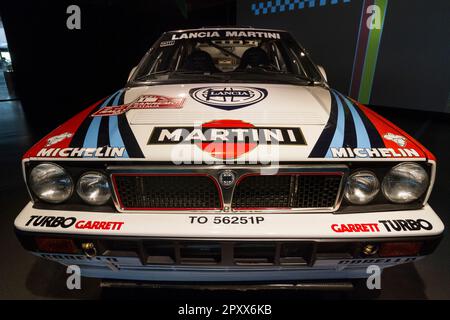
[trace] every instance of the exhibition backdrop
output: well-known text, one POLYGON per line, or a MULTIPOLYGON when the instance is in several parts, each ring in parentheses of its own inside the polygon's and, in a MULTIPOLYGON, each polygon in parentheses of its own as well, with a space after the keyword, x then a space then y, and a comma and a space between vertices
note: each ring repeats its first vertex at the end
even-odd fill
POLYGON ((237 24, 289 30, 311 54, 314 60, 325 67, 330 84, 334 87, 367 104, 444 112, 450 112, 450 0, 445 0, 238 0, 237 5, 237 24))
POLYGON ((153 43, 167 30, 201 27, 205 25, 235 25, 236 9, 234 0, 193 0, 183 5, 183 1, 177 0, 43 0, 20 0, 8 1, 0 0, 0 15, 3 21, 14 68, 16 88, 26 115, 32 121, 38 120, 48 122, 50 128, 78 112, 82 109, 124 86, 130 71, 140 60, 153 43), (72 5, 79 5, 81 12, 81 29, 69 29, 66 24, 69 16, 66 9, 72 5))

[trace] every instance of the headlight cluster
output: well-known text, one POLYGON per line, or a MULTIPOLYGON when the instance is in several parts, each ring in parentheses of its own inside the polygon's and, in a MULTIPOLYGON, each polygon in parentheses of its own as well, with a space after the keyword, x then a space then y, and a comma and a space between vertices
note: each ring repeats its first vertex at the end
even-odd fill
POLYGON ((30 178, 30 187, 36 196, 42 200, 51 203, 60 203, 68 199, 72 195, 74 187, 73 182, 71 178, 62 167, 53 164, 45 163, 37 166, 31 171, 30 178))
POLYGON ((345 196, 347 200, 354 204, 366 204, 373 200, 378 193, 380 189, 380 184, 376 175, 369 171, 357 171, 351 175, 348 179, 347 184, 345 190, 345 196))
POLYGON ((108 180, 105 175, 98 172, 89 172, 82 175, 78 181, 76 190, 79 196, 87 203, 93 205, 101 205, 106 203, 110 198, 111 194, 108 180))
MULTIPOLYGON (((70 175, 61 167, 55 164, 49 163, 44 163, 38 165, 32 169, 29 178, 29 184, 32 191, 40 200, 54 204, 61 203, 69 199, 72 195, 75 188, 74 183, 70 175)), ((103 205, 110 199, 111 195, 110 187, 107 177, 103 174, 99 172, 87 172, 80 176, 76 185, 76 192, 83 201, 91 205, 103 205)))
POLYGON ((418 199, 427 190, 429 183, 429 178, 427 173, 420 165, 413 163, 403 163, 392 168, 389 173, 384 179, 382 185, 382 191, 386 198, 395 203, 407 203, 418 199))
POLYGON ((377 177, 373 172, 364 170, 354 172, 347 180, 347 182, 344 193, 345 197, 350 203, 358 205, 367 204, 373 200, 381 190, 385 198, 394 203, 399 204, 404 204, 412 202, 420 198, 426 191, 429 185, 429 177, 426 171, 419 164, 413 163, 402 163, 390 169, 383 179, 381 185, 377 177))

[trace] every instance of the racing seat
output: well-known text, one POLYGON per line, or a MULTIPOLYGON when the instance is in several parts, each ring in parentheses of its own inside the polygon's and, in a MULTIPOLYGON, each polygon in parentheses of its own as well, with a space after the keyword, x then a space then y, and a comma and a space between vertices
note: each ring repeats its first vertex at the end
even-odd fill
POLYGON ((182 71, 198 71, 202 72, 209 73, 219 72, 220 71, 216 68, 213 60, 209 53, 201 50, 196 50, 191 53, 186 59, 182 67, 182 71))
POLYGON ((258 47, 254 47, 245 51, 241 58, 241 60, 238 69, 245 69, 248 67, 269 66, 270 66, 270 60, 266 52, 262 49, 258 47))

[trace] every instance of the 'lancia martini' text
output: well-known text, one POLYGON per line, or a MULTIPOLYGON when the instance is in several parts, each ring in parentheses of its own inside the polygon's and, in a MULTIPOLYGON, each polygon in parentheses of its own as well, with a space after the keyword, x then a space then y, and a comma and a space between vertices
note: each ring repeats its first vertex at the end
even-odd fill
POLYGON ((229 30, 224 33, 219 31, 203 31, 197 32, 179 33, 173 34, 171 40, 191 39, 202 38, 228 37, 251 38, 261 38, 276 39, 280 39, 280 34, 276 32, 252 31, 237 31, 229 30))

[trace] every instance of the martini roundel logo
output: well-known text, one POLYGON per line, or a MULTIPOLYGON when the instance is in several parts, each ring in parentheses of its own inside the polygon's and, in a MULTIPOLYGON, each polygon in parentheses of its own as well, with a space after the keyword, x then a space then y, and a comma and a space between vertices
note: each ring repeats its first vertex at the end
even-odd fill
POLYGON ((217 120, 202 124, 206 134, 210 137, 210 141, 196 143, 205 152, 210 153, 213 157, 221 159, 232 159, 240 157, 242 155, 251 151, 257 147, 257 141, 250 136, 250 135, 255 127, 251 124, 238 120, 217 120))
POLYGON ((193 99, 202 104, 220 109, 229 111, 241 108, 255 104, 263 100, 267 97, 268 93, 266 89, 250 87, 222 87, 217 86, 213 87, 204 87, 191 89, 190 94, 193 99))

